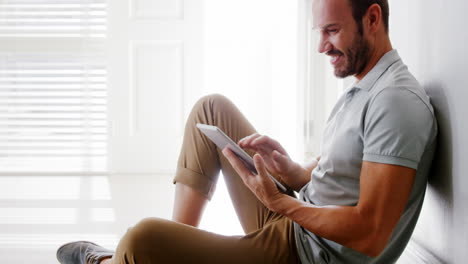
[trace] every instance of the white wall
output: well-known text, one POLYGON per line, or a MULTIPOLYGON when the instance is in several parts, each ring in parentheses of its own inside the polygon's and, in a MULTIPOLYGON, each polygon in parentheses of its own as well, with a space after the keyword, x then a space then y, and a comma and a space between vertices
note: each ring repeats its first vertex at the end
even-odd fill
POLYGON ((260 133, 267 134, 280 141, 292 156, 296 157, 299 152, 297 148, 298 121, 297 94, 298 86, 297 82, 298 8, 298 1, 282 0, 239 0, 235 1, 227 0, 205 0, 203 14, 203 46, 204 50, 203 81, 202 94, 219 93, 223 94, 232 100, 260 133))
POLYGON ((466 119, 468 112, 467 102, 468 96, 467 82, 468 72, 468 54, 465 47, 468 42, 468 32, 466 28, 466 19, 468 7, 468 2, 464 0, 414 0, 408 1, 390 0, 390 11, 391 21, 390 26, 391 36, 394 46, 399 52, 404 61, 419 80, 430 96, 435 107, 439 125, 439 147, 433 166, 423 210, 413 237, 413 245, 419 245, 419 254, 426 263, 466 263, 468 256, 468 208, 466 204, 468 197, 468 179, 466 175, 468 171, 468 140, 467 133, 468 129, 466 119))

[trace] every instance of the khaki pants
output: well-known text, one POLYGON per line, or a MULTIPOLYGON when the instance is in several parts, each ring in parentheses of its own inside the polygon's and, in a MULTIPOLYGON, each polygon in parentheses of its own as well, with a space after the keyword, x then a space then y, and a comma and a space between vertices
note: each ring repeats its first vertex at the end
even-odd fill
POLYGON ((185 225, 170 221, 154 218, 145 219, 129 230, 119 243, 114 259, 114 263, 247 263, 299 263, 296 251, 293 224, 291 220, 266 208, 244 184, 217 147, 196 128, 196 123, 203 123, 217 126, 236 142, 242 138, 255 132, 253 127, 233 104, 223 96, 213 95, 200 99, 194 107, 187 121, 182 149, 179 158, 177 172, 173 181, 192 187, 210 199, 214 191, 220 169, 224 175, 226 184, 235 209, 244 230, 247 235, 243 236, 222 236, 185 225))

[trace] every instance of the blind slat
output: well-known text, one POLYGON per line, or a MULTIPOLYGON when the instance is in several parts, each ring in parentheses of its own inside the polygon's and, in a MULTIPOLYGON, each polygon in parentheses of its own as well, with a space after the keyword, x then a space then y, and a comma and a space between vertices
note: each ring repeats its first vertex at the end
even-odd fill
POLYGON ((103 55, 99 56, 77 56, 73 54, 9 54, 0 58, 0 164, 2 172, 15 171, 48 171, 52 167, 56 166, 54 159, 65 159, 64 164, 69 163, 69 171, 106 171, 107 151, 107 69, 103 55))
POLYGON ((107 24, 107 1, 101 1, 24 1, 14 0, 0 3, 0 37, 78 37, 101 38, 106 36, 107 24))

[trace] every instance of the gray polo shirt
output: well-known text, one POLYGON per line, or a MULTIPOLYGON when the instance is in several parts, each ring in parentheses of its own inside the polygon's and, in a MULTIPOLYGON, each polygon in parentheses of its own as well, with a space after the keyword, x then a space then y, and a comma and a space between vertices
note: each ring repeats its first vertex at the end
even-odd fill
POLYGON ((334 205, 353 206, 358 203, 361 167, 363 161, 367 161, 404 166, 417 170, 415 182, 407 205, 384 252, 378 257, 372 258, 332 241, 318 236, 295 223, 296 240, 299 254, 303 264, 310 263, 392 263, 396 261, 404 249, 413 231, 422 206, 428 174, 435 149, 435 140, 437 132, 437 126, 432 107, 426 94, 417 81, 411 74, 394 49, 384 55, 375 66, 363 79, 346 90, 333 109, 325 127, 321 149, 321 160, 313 171, 310 182, 301 189, 299 199, 318 206, 334 205))

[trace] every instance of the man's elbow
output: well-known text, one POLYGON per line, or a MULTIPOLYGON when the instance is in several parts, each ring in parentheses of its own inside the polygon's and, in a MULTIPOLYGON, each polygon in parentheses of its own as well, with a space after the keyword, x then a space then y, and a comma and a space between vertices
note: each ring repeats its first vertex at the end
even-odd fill
POLYGON ((361 253, 371 257, 376 257, 380 255, 385 249, 391 237, 395 225, 393 222, 395 221, 389 221, 383 217, 378 217, 374 211, 363 210, 359 210, 359 224, 355 230, 357 231, 355 236, 354 245, 352 248, 356 250, 361 253))
POLYGON ((371 244, 361 250, 359 251, 362 253, 372 258, 377 257, 384 251, 385 247, 385 246, 383 247, 379 245, 373 244, 371 244))
POLYGON ((385 249, 387 245, 391 235, 391 231, 385 230, 382 228, 376 227, 374 228, 370 228, 366 237, 363 242, 359 251, 364 254, 371 257, 376 257, 380 255, 385 249))

